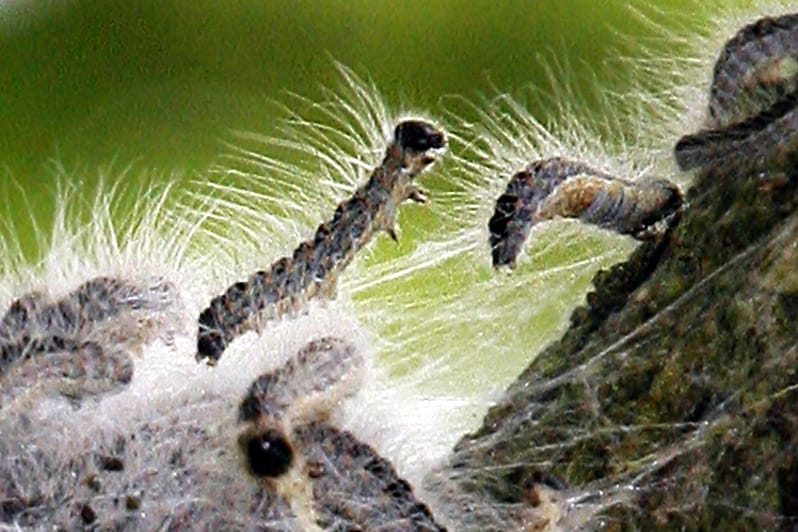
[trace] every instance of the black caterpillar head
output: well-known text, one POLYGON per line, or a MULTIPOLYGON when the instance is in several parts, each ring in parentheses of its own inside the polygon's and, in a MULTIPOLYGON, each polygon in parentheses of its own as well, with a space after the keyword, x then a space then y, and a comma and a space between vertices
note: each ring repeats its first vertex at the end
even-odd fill
POLYGON ((260 431, 254 431, 245 435, 240 441, 246 456, 248 466, 252 474, 258 477, 276 478, 283 475, 292 467, 294 460, 294 450, 283 432, 272 428, 268 428, 260 431))
POLYGON ((505 193, 498 198, 494 213, 489 221, 489 241, 494 267, 505 266, 515 267, 515 257, 519 252, 517 238, 513 238, 511 225, 517 216, 519 207, 519 199, 517 195, 505 193))
POLYGON ((417 153, 422 153, 432 149, 440 149, 445 147, 446 143, 445 134, 430 123, 418 120, 406 120, 397 125, 394 132, 394 138, 396 143, 404 150, 411 150, 417 153))

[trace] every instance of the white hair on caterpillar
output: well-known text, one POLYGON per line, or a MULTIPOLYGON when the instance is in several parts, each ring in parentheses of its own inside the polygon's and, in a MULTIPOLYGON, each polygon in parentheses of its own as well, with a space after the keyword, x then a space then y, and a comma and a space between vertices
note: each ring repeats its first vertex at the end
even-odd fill
MULTIPOLYGON (((32 524, 48 512, 54 522, 108 524, 135 514, 139 524, 253 527, 266 524, 299 529, 308 523, 258 492, 259 483, 246 472, 237 444, 239 404, 255 378, 286 363, 309 339, 334 335, 354 342, 368 362, 362 386, 331 417, 336 426, 347 429, 391 461, 446 524, 467 526, 454 509, 438 505, 439 493, 423 489, 428 472, 444 464, 450 449, 463 434, 478 427, 487 407, 545 345, 567 326, 568 312, 581 301, 596 270, 620 261, 635 243, 572 223, 542 227, 513 276, 495 275, 489 263, 487 220, 506 178, 535 158, 558 155, 585 161, 603 171, 632 180, 664 175, 686 185, 687 178, 672 171, 672 144, 679 134, 693 130, 700 114, 695 81, 709 75, 717 51, 743 19, 716 17, 698 32, 663 31, 663 39, 689 45, 685 57, 654 58, 631 67, 642 80, 621 108, 606 94, 604 119, 592 122, 572 102, 579 98, 565 86, 554 97, 560 109, 555 122, 543 124, 512 98, 503 95, 478 106, 474 121, 437 121, 452 140, 451 154, 419 182, 431 190, 429 206, 400 208, 401 232, 398 249, 385 237, 342 273, 337 300, 309 304, 308 313, 268 323, 236 339, 215 368, 195 363, 196 317, 213 295, 291 251, 361 183, 378 162, 398 120, 418 113, 391 113, 374 85, 341 66, 342 86, 321 103, 295 98, 280 139, 242 133, 211 177, 182 192, 169 185, 128 193, 103 184, 87 204, 76 190, 60 191, 52 231, 39 232, 45 259, 31 268, 12 237, 1 240, 3 261, 0 291, 5 309, 22 294, 40 290, 56 300, 94 276, 111 276, 146 284, 160 278, 174 284, 178 295, 157 324, 155 339, 134 355, 135 371, 131 383, 117 391, 83 399, 78 408, 55 393, 41 398, 30 412, 3 411, 0 419, 2 470, 22 492, 32 524), (648 92, 658 71, 661 78, 662 91, 648 92), (148 485, 145 494, 124 486, 148 485), (107 484, 99 489, 92 483, 99 475, 107 484)), ((577 514, 552 511, 566 522, 577 514)), ((19 518, 5 527, 27 525, 19 518)), ((578 492, 561 500, 580 500, 578 492)))

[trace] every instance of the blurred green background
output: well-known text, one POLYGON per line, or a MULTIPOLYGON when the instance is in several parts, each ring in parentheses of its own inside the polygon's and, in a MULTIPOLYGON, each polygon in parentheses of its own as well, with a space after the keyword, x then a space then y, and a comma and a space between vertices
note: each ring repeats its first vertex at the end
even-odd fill
MULTIPOLYGON (((611 89, 622 90, 607 74, 603 64, 620 50, 633 55, 636 50, 618 34, 645 36, 650 30, 629 14, 628 5, 651 8, 650 2, 579 0, 496 1, 488 0, 325 1, 187 0, 0 0, 0 186, 7 188, 10 178, 21 184, 34 206, 42 196, 53 194, 54 168, 59 165, 69 174, 91 182, 100 167, 132 167, 185 174, 205 169, 220 153, 231 129, 272 133, 280 113, 272 101, 286 100, 286 91, 314 98, 322 86, 339 82, 332 58, 372 78, 391 102, 439 112, 443 105, 457 113, 462 102, 448 96, 461 95, 471 99, 500 90, 510 92, 545 79, 542 62, 552 50, 570 67, 571 82, 578 86, 594 75, 611 89)), ((701 16, 693 2, 661 2, 670 14, 680 14, 679 23, 701 16)), ((544 116, 547 109, 531 109, 544 116)))
MULTIPOLYGON (((273 121, 274 108, 266 102, 289 90, 312 97, 320 85, 332 82, 336 76, 331 57, 373 77, 388 97, 434 108, 445 95, 461 94, 468 97, 493 89, 512 90, 543 78, 539 54, 549 49, 566 52, 576 81, 590 69, 602 78, 602 62, 618 53, 619 40, 614 31, 644 34, 647 30, 631 17, 626 2, 583 0, 492 1, 488 0, 408 1, 352 1, 154 0, 114 1, 23 1, 0 2, 0 159, 16 173, 40 172, 43 160, 57 156, 67 164, 95 166, 113 158, 157 167, 202 168, 218 150, 217 140, 230 128, 264 131, 273 121)), ((681 3, 665 2, 671 11, 681 3)))

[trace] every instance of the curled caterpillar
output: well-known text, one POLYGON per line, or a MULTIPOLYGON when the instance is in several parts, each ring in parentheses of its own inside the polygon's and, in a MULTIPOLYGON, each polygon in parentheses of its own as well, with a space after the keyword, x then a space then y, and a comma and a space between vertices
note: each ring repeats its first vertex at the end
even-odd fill
POLYGON ((300 308, 303 303, 317 296, 334 294, 338 275, 351 261, 357 252, 369 242, 374 234, 382 229, 396 240, 394 229, 398 206, 408 199, 418 202, 426 202, 426 195, 413 184, 413 178, 436 161, 438 153, 446 146, 445 134, 430 123, 416 120, 407 120, 398 124, 381 165, 375 169, 367 183, 358 189, 350 199, 338 205, 332 220, 319 226, 313 238, 300 244, 291 257, 284 257, 275 262, 269 270, 256 272, 246 281, 235 283, 223 294, 214 298, 200 314, 196 356, 198 361, 205 359, 212 365, 217 362, 228 345, 234 338, 258 325, 260 321, 272 319, 300 308))
POLYGON ((358 381, 364 361, 353 345, 339 338, 325 337, 309 343, 281 368, 262 375, 253 382, 239 409, 239 421, 248 424, 238 439, 251 473, 260 477, 277 477, 283 475, 294 462, 293 444, 289 443, 292 422, 299 420, 326 419, 344 397, 353 392, 352 381, 358 381))
POLYGON ((561 158, 551 158, 534 162, 511 178, 504 193, 497 199, 494 213, 489 222, 489 238, 494 266, 515 266, 516 260, 534 224, 557 217, 579 218, 583 221, 643 239, 653 225, 678 213, 683 203, 682 193, 676 185, 666 180, 657 180, 634 182, 620 179, 594 169, 582 163, 569 161, 561 158))
POLYGON ((239 421, 248 425, 239 438, 239 443, 250 473, 276 488, 278 495, 290 505, 293 511, 308 527, 317 526, 326 529, 366 529, 389 525, 396 530, 440 530, 428 508, 414 497, 411 486, 399 477, 391 464, 350 433, 329 425, 326 420, 345 397, 352 394, 364 364, 362 356, 353 345, 339 338, 325 337, 309 343, 281 368, 261 376, 253 382, 239 409, 239 421), (357 511, 341 511, 347 507, 357 511))
POLYGON ((293 409, 294 416, 309 417, 319 417, 319 413, 328 410, 338 399, 329 399, 331 390, 339 388, 347 381, 358 375, 363 366, 364 361, 353 345, 341 339, 332 337, 325 337, 309 343, 281 368, 261 376, 253 382, 247 396, 240 405, 240 421, 251 421, 261 416, 283 417, 288 409, 293 409))
POLYGON ((778 17, 765 17, 743 28, 726 43, 715 65, 710 91, 707 129, 682 137, 675 146, 675 157, 681 170, 689 170, 710 164, 734 164, 763 168, 784 163, 784 156, 795 147, 795 132, 798 128, 798 23, 798 14, 789 14, 778 17))

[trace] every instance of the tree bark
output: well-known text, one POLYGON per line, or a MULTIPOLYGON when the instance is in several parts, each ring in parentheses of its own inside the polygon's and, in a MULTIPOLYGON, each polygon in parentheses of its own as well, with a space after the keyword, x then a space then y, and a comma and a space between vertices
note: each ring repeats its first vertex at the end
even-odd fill
POLYGON ((443 508, 466 513, 466 524, 484 529, 551 527, 629 529, 791 529, 798 526, 798 272, 798 157, 790 155, 767 171, 717 165, 697 175, 680 223, 659 239, 642 244, 627 261, 597 275, 586 305, 575 310, 567 333, 537 357, 487 415, 480 430, 463 438, 446 468, 430 482, 443 492, 443 508))

